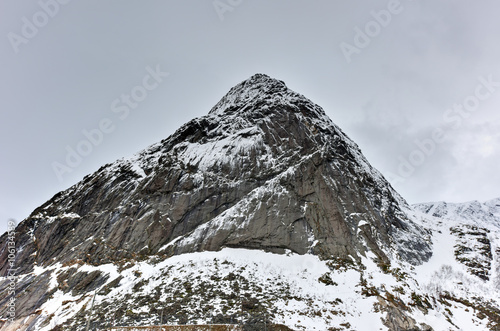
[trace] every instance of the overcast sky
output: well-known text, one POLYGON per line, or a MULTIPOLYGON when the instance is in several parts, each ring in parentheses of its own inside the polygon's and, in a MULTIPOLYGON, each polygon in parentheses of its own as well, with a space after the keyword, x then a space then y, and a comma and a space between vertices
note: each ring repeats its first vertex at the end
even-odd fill
POLYGON ((234 85, 258 72, 283 80, 291 88, 323 107, 329 116, 358 144, 369 161, 384 174, 410 203, 440 200, 456 202, 499 197, 500 131, 500 26, 498 1, 440 1, 422 0, 380 1, 212 0, 186 1, 60 0, 18 1, 9 0, 0 2, 0 110, 0 230, 5 231, 9 217, 21 221, 36 207, 105 164, 132 154, 170 135, 181 125, 194 117, 203 116, 234 85), (71 150, 87 154, 80 159, 67 157, 71 150))

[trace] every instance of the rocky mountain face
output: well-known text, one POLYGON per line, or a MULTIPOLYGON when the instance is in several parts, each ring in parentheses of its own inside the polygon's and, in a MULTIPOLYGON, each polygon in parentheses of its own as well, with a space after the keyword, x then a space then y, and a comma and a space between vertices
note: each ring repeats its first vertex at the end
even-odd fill
POLYGON ((57 195, 36 210, 18 229, 22 236, 17 241, 24 247, 19 259, 24 261, 22 272, 29 271, 35 263, 40 266, 50 265, 55 257, 58 262, 65 263, 78 260, 95 265, 155 254, 163 248, 162 253, 168 255, 232 247, 254 248, 282 252, 287 249, 300 254, 310 252, 324 256, 357 256, 369 247, 384 261, 393 250, 415 263, 425 261, 430 255, 429 245, 421 239, 420 230, 407 220, 401 209, 404 201, 366 160, 356 145, 327 117, 322 109, 304 97, 288 89, 284 83, 262 75, 256 75, 232 89, 206 116, 190 121, 170 137, 127 160, 121 160, 105 166, 70 189, 57 195), (418 233, 413 242, 404 233, 418 233), (362 232, 363 242, 357 239, 358 226, 362 232))
MULTIPOLYGON (((432 217, 413 210, 376 169, 370 166, 358 147, 327 117, 322 109, 303 96, 288 89, 283 82, 258 73, 234 87, 204 116, 186 123, 171 136, 128 159, 122 159, 104 166, 69 189, 59 193, 37 209, 17 227, 15 239, 17 275, 15 321, 5 321, 1 330, 83 330, 90 315, 95 328, 104 328, 113 325, 192 324, 215 323, 242 324, 246 330, 267 328, 307 330, 363 329, 367 325, 393 330, 431 330, 432 321, 452 325, 461 322, 442 312, 446 302, 461 298, 435 291, 431 293, 418 284, 419 271, 436 261, 433 245, 437 228, 429 225, 432 217), (95 308, 91 309, 91 299, 95 292, 95 308)), ((9 278, 0 279, 0 313, 5 316, 11 296, 6 294, 9 278)), ((8 236, 4 234, 0 239, 0 261, 6 261, 8 236)), ((495 315, 484 313, 488 320, 470 324, 476 328, 491 322, 495 315)), ((7 276, 10 265, 1 263, 0 275, 7 276)), ((489 300, 488 307, 495 307, 494 297, 489 300)), ((472 304, 457 312, 467 315, 464 310, 471 308, 472 304)))
POLYGON ((484 281, 491 284, 491 288, 500 291, 500 248, 497 243, 498 235, 498 230, 500 227, 500 197, 483 203, 476 201, 461 203, 449 203, 443 202, 415 204, 414 208, 419 211, 446 222, 449 226, 450 233, 455 237, 454 253, 456 260, 465 266, 468 272, 480 278, 484 281))

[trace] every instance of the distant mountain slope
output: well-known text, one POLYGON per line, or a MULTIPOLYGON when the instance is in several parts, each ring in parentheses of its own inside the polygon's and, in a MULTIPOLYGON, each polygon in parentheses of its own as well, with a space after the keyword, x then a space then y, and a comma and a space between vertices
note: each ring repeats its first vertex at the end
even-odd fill
POLYGON ((476 201, 463 203, 450 203, 442 202, 417 204, 413 206, 416 212, 415 219, 419 219, 421 225, 432 231, 435 254, 417 276, 420 283, 427 282, 424 289, 435 297, 452 298, 454 302, 465 303, 484 311, 478 317, 485 317, 485 313, 492 318, 493 323, 488 326, 488 330, 500 330, 500 202, 498 198, 482 203, 476 201))
POLYGON ((443 222, 455 239, 454 249, 455 259, 467 267, 468 272, 486 281, 491 281, 491 286, 500 292, 500 248, 498 245, 498 233, 500 229, 500 197, 481 203, 477 201, 462 203, 450 203, 442 202, 417 204, 413 206, 416 210, 438 219, 438 223, 443 222))
POLYGON ((435 217, 444 218, 452 220, 467 221, 477 222, 486 225, 490 224, 496 226, 500 226, 500 198, 496 198, 482 203, 475 201, 460 203, 433 202, 416 204, 412 206, 415 209, 435 217))

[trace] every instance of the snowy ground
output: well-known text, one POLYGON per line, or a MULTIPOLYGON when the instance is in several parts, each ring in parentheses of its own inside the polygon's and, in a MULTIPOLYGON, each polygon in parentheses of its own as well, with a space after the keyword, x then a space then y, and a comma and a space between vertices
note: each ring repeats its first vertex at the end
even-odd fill
MULTIPOLYGON (((426 263, 416 267, 394 260, 390 266, 381 267, 374 262, 375 255, 362 257, 362 265, 347 261, 321 261, 314 255, 275 254, 254 250, 226 248, 218 252, 190 253, 172 257, 163 261, 153 258, 149 261, 138 262, 119 267, 111 264, 97 266, 81 265, 77 272, 99 271, 108 276, 105 283, 96 292, 94 314, 96 319, 112 321, 117 318, 122 325, 155 325, 162 321, 172 324, 179 323, 185 315, 184 323, 197 324, 211 323, 216 316, 232 316, 231 322, 236 323, 252 315, 299 330, 388 330, 383 321, 387 314, 380 302, 391 302, 406 308, 406 314, 415 320, 417 325, 424 323, 436 330, 489 330, 488 321, 465 300, 478 297, 496 307, 500 307, 498 246, 500 232, 497 224, 482 224, 493 252, 487 281, 471 274, 467 266, 457 260, 455 251, 458 244, 474 246, 476 238, 452 231, 458 225, 467 230, 472 221, 453 222, 415 212, 411 215, 414 220, 432 231, 433 257, 426 263)), ((47 331, 66 322, 76 323, 75 329, 80 330, 89 312, 93 292, 74 296, 70 291, 62 292, 57 275, 79 265, 65 266, 57 264, 47 268, 35 267, 34 275, 52 271, 49 289, 57 289, 41 309, 43 318, 38 319, 36 330, 47 331)))

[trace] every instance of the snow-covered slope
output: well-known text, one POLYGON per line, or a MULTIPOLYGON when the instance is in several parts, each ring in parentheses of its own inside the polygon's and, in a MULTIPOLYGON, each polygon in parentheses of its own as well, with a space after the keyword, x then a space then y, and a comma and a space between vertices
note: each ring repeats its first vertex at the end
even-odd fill
POLYGON ((496 198, 482 203, 478 201, 474 201, 462 203, 454 203, 440 202, 422 203, 413 205, 413 208, 424 213, 436 217, 456 221, 474 222, 481 225, 490 227, 491 226, 500 227, 500 198, 496 198))
MULTIPOLYGON (((452 301, 466 303, 476 307, 481 307, 493 315, 494 323, 489 325, 492 331, 499 329, 500 317, 500 198, 481 203, 476 201, 464 203, 450 203, 442 202, 417 204, 413 206, 415 220, 432 232, 434 254, 428 263, 416 268, 416 276, 425 291, 435 298, 453 298, 452 301)), ((476 320, 484 315, 478 314, 476 320)))
POLYGON ((498 241, 500 228, 500 197, 481 203, 477 201, 462 203, 449 203, 443 202, 418 204, 414 206, 415 210, 430 216, 431 221, 427 221, 426 225, 445 233, 449 238, 453 247, 454 261, 459 262, 464 267, 468 273, 478 277, 487 283, 488 287, 500 291, 500 245, 498 241))
MULTIPOLYGON (((400 262, 387 265, 376 264, 377 256, 370 254, 358 263, 353 260, 332 259, 324 262, 312 254, 300 255, 290 252, 283 255, 253 250, 226 248, 217 252, 186 253, 162 261, 154 257, 146 261, 130 263, 120 266, 110 264, 98 266, 63 266, 59 264, 44 268, 35 268, 34 275, 53 271, 48 291, 52 293, 51 297, 41 308, 42 318, 25 320, 32 323, 32 329, 48 331, 59 325, 64 329, 77 330, 85 328, 94 291, 96 292, 93 320, 98 321, 95 325, 105 326, 100 321, 118 321, 122 325, 156 325, 162 322, 169 325, 214 323, 245 324, 259 330, 278 324, 294 330, 495 330, 491 319, 500 303, 498 292, 493 290, 490 285, 468 274, 461 264, 453 259, 454 236, 445 232, 446 226, 439 225, 432 228, 434 246, 437 250, 429 262, 416 267, 400 262), (97 272, 106 275, 104 282, 84 295, 74 293, 71 288, 58 282, 58 275, 77 275, 76 270, 86 273, 86 279, 97 272)), ((432 223, 433 219, 420 214, 419 219, 425 224, 432 223)))

